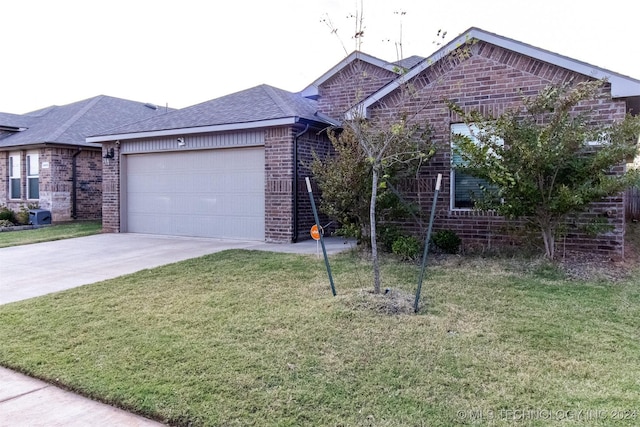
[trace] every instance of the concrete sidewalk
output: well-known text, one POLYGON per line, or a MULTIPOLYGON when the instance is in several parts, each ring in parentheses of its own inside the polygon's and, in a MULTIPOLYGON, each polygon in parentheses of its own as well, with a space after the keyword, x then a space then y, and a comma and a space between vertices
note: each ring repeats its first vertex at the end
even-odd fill
MULTIPOLYGON (((256 242, 134 234, 120 234, 102 234, 80 238, 0 249, 0 304, 5 304, 96 282, 154 267, 229 249, 243 249, 305 254, 323 254, 316 241, 310 240, 294 244, 271 244, 256 242)), ((162 424, 86 398, 16 372, 0 367, 0 427, 21 426, 71 427, 76 426, 161 426, 162 424)), ((352 248, 355 243, 339 238, 325 238, 327 253, 332 254, 352 248)))
POLYGON ((162 426, 162 424, 116 408, 68 392, 49 384, 12 371, 4 368, 0 367, 0 426, 45 426, 49 427, 124 426, 162 426))

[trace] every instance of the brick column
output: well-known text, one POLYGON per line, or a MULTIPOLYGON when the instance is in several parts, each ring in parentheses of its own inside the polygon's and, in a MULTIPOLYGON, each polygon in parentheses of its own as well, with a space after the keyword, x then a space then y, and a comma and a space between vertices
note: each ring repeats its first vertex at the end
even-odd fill
POLYGON ((266 130, 265 141, 265 241, 270 242, 287 243, 292 241, 293 234, 293 143, 295 132, 293 127, 279 127, 266 130))
POLYGON ((114 159, 103 159, 102 170, 102 226, 104 232, 115 233, 120 232, 120 151, 119 146, 114 143, 109 142, 103 144, 102 154, 103 158, 112 148, 114 151, 114 159))

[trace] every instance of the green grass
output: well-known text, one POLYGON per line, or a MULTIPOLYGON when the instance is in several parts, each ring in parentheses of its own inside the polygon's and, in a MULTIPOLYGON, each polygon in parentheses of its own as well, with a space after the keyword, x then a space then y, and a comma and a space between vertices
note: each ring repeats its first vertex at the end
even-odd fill
POLYGON ((1 232, 0 235, 0 248, 5 247, 22 245, 49 241, 58 240, 97 234, 101 232, 101 221, 79 221, 77 222, 63 223, 55 225, 26 230, 1 232))
MULTIPOLYGON (((27 301, 0 306, 0 364, 39 377, 91 397, 176 425, 275 425, 406 426, 489 425, 637 425, 640 409, 640 296, 638 276, 617 284, 576 282, 563 279, 562 274, 543 265, 530 267, 513 260, 451 257, 432 263, 423 286, 423 308, 419 314, 385 314, 392 298, 368 294, 369 282, 368 265, 351 253, 331 258, 338 296, 332 298, 322 261, 314 257, 247 251, 226 251, 27 301), (629 410, 627 421, 611 420, 621 410, 629 410)), ((414 292, 417 267, 387 259, 383 266, 384 286, 394 289, 390 295, 414 292)))

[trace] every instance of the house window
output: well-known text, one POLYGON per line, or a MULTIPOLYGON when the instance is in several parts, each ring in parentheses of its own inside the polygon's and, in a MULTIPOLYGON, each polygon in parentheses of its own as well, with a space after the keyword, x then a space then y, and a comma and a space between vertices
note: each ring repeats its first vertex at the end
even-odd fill
POLYGON ((9 181, 10 183, 9 187, 10 199, 21 199, 21 169, 20 154, 10 154, 9 159, 9 181))
POLYGON ((39 155, 36 153, 27 153, 27 199, 39 199, 39 155))
MULTIPOLYGON (((451 177, 450 182, 451 188, 450 192, 451 196, 451 209, 472 209, 476 200, 481 200, 483 196, 481 187, 489 187, 489 184, 484 180, 456 170, 456 166, 462 166, 464 161, 455 149, 455 143, 452 138, 451 145, 452 154, 451 161, 451 177)), ((474 143, 478 144, 481 142, 473 135, 478 133, 478 128, 473 125, 468 125, 464 123, 451 124, 451 134, 462 135, 470 138, 474 143)))

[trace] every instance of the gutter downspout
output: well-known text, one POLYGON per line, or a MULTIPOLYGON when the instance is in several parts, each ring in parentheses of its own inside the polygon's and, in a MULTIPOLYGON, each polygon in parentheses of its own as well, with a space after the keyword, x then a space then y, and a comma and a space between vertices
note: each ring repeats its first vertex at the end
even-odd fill
POLYGON ((73 219, 77 219, 77 156, 81 153, 82 149, 81 147, 78 147, 76 152, 72 155, 72 192, 71 196, 72 200, 72 207, 71 216, 73 219))
POLYGON ((297 243, 298 239, 298 139, 309 130, 310 126, 307 122, 305 129, 294 135, 294 150, 293 157, 294 161, 293 174, 293 236, 292 243, 297 243))

